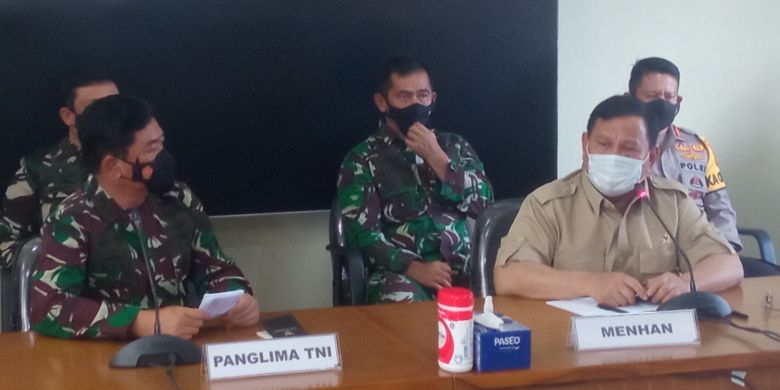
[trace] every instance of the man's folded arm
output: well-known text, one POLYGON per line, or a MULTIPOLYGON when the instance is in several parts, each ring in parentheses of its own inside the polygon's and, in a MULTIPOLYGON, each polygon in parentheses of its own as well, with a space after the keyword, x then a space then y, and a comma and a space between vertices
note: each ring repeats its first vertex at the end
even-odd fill
POLYGON ((198 290, 198 295, 208 292, 221 292, 241 289, 253 296, 253 292, 246 277, 238 267, 222 250, 210 221, 199 199, 184 184, 179 184, 181 193, 186 194, 180 200, 187 206, 192 214, 196 224, 195 233, 192 244, 192 264, 190 272, 198 290))
POLYGON ((494 274, 495 289, 497 295, 511 295, 537 299, 570 299, 590 295, 589 282, 593 274, 581 271, 567 271, 557 270, 547 265, 528 260, 512 260, 503 265, 495 267, 494 274))
POLYGON ((205 287, 205 292, 220 292, 236 290, 243 290, 252 296, 253 292, 247 280, 242 272, 235 263, 224 254, 219 245, 215 233, 211 230, 203 231, 199 229, 196 232, 192 249, 192 268, 190 272, 197 285, 205 287))
POLYGON ((743 278, 743 269, 738 256, 734 254, 718 254, 711 255, 698 263, 694 266, 694 275, 698 291, 719 292, 739 284, 743 278))
POLYGON ((678 243, 693 264, 694 272, 697 288, 702 291, 718 292, 739 284, 743 278, 743 269, 738 256, 730 244, 706 218, 706 214, 702 212, 694 202, 685 196, 680 196, 678 203, 680 214, 678 228, 678 243))
POLYGON ((458 209, 473 218, 477 217, 480 211, 484 209, 493 199, 493 191, 490 183, 486 176, 483 165, 472 146, 462 138, 457 136, 453 154, 449 156, 450 160, 441 188, 441 195, 446 199, 455 204, 458 209))

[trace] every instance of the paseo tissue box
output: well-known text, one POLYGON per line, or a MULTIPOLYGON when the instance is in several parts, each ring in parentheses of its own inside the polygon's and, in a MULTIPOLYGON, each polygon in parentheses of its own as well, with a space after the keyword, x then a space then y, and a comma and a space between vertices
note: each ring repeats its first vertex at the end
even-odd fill
POLYGON ((477 371, 490 371, 529 368, 531 357, 531 330, 525 326, 500 313, 494 313, 501 321, 494 320, 489 323, 490 327, 485 325, 489 321, 474 321, 474 363, 477 371))

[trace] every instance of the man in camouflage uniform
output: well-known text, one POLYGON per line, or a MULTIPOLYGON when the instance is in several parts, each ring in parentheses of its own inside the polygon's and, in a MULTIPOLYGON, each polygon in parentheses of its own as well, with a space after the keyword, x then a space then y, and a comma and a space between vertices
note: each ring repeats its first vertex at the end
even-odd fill
MULTIPOLYGON (((660 155, 652 170, 655 175, 678 181, 688 189, 688 194, 706 214, 707 218, 730 243, 738 253, 743 247, 737 230, 736 213, 731 203, 721 171, 714 152, 707 139, 687 129, 676 126, 672 123, 680 107, 682 96, 678 95, 680 75, 679 69, 671 62, 663 58, 651 57, 637 61, 632 69, 629 82, 629 94, 648 104, 660 119, 662 128, 657 141, 660 155)), ((746 276, 755 276, 761 274, 778 274, 778 270, 767 263, 745 257, 741 257, 746 276)))
POLYGON ((366 288, 366 299, 369 303, 431 300, 437 289, 454 285, 468 285, 470 247, 466 216, 475 217, 493 198, 492 188, 485 175, 483 166, 472 147, 459 135, 437 132, 425 127, 437 95, 432 89, 427 69, 408 56, 388 60, 374 99, 375 105, 384 116, 377 131, 349 152, 342 163, 338 181, 338 201, 344 219, 348 245, 361 249, 370 256, 369 277, 366 288))
POLYGON ((62 338, 131 337, 153 334, 155 299, 160 306, 160 324, 162 333, 191 339, 206 324, 254 325, 259 319, 259 310, 248 282, 235 264, 223 254, 201 204, 187 186, 173 180, 174 163, 172 156, 163 149, 164 136, 147 103, 131 97, 116 95, 98 100, 88 107, 78 121, 84 165, 90 174, 84 187, 65 199, 49 217, 43 229, 42 243, 30 295, 32 328, 41 333, 62 338), (236 307, 220 318, 210 319, 200 310, 184 306, 186 295, 233 290, 245 290, 236 307), (187 284, 194 285, 195 291, 187 291, 187 284))
POLYGON ((21 159, 21 163, 6 191, 2 206, 2 221, 0 221, 0 266, 9 267, 16 251, 21 244, 33 235, 39 234, 41 226, 51 210, 55 208, 63 199, 82 186, 86 177, 79 150, 80 145, 75 124, 76 118, 94 100, 119 93, 115 83, 105 75, 86 73, 63 81, 62 88, 64 106, 59 109, 59 116, 68 128, 68 136, 56 145, 41 149, 21 159))

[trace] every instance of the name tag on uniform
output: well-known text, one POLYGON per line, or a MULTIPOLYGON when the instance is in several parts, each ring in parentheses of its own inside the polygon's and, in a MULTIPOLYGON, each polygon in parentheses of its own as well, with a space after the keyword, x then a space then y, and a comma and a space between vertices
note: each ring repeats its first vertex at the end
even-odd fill
POLYGON ((341 365, 340 353, 337 334, 328 334, 281 338, 277 339, 215 344, 208 344, 204 346, 204 354, 206 362, 208 380, 237 378, 253 376, 340 369, 341 365))
POLYGON ((674 311, 649 312, 606 316, 572 317, 570 343, 578 350, 591 350, 636 347, 681 345, 700 344, 700 338, 695 310, 680 310, 674 311))

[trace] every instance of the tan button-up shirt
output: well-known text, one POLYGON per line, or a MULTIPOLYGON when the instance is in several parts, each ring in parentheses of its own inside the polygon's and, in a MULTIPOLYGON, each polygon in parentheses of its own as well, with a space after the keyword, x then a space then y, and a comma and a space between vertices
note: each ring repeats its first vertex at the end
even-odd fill
MULTIPOLYGON (((625 214, 620 213, 613 204, 597 191, 585 173, 579 170, 564 178, 547 184, 534 191, 525 199, 507 236, 503 238, 497 255, 496 267, 511 261, 535 261, 558 269, 597 272, 621 271, 643 282, 652 276, 675 270, 678 266, 674 243, 646 202, 651 202, 668 228, 675 235, 681 249, 694 264, 712 255, 734 253, 730 245, 707 220, 705 215, 687 195, 686 188, 675 181, 654 177, 644 182, 650 199, 632 200, 625 214)), ((680 257, 679 270, 687 271, 684 260, 680 257)))

